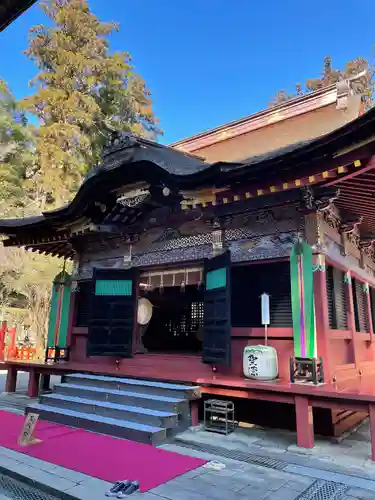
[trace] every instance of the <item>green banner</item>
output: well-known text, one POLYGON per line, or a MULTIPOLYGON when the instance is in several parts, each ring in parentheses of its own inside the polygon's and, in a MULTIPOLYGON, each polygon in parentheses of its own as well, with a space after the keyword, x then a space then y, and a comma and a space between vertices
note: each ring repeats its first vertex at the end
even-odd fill
POLYGON ((56 276, 53 282, 52 294, 51 298, 47 345, 47 347, 53 347, 58 346, 62 348, 66 348, 70 306, 71 292, 71 276, 64 271, 56 276))
POLYGON ((302 242, 297 242, 293 247, 291 252, 290 261, 291 289, 294 344, 294 351, 295 357, 304 358, 312 358, 316 356, 316 341, 315 322, 314 299, 314 279, 312 247, 306 243, 302 242))

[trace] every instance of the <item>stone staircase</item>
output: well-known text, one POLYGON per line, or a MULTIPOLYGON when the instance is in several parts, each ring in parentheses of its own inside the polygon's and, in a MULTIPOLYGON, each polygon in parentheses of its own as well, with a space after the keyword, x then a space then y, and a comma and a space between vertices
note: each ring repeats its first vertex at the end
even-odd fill
POLYGON ((201 397, 199 387, 137 379, 118 378, 107 376, 100 376, 85 374, 72 374, 64 377, 63 382, 54 386, 53 392, 41 396, 40 402, 31 403, 26 408, 25 413, 38 413, 41 419, 131 440, 154 445, 161 444, 178 432, 185 430, 189 427, 191 421, 190 410, 190 401, 201 397))

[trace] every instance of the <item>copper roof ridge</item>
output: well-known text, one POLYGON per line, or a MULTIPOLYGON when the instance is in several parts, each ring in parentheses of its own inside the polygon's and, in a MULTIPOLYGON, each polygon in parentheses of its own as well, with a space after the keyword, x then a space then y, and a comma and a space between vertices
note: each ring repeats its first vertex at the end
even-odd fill
MULTIPOLYGON (((182 139, 168 145, 184 151, 185 151, 196 142, 204 142, 203 144, 195 145, 197 149, 211 145, 222 140, 237 136, 250 131, 245 129, 246 126, 257 121, 260 123, 252 129, 262 128, 274 122, 300 115, 310 111, 324 107, 337 101, 339 90, 343 82, 347 82, 347 92, 350 93, 352 82, 363 76, 363 72, 359 74, 313 92, 307 93, 289 100, 273 107, 267 108, 255 113, 219 126, 182 139), (280 116, 280 112, 284 110, 289 110, 288 116, 280 116), (264 124, 263 120, 269 116, 269 118, 264 124), (314 106, 314 100, 318 102, 314 106), (304 104, 306 109, 301 108, 304 104), (274 115, 275 120, 271 119, 274 115), (307 106, 308 103, 312 106, 307 106)), ((188 152, 194 152, 194 149, 188 152)))
POLYGON ((330 86, 315 92, 313 92, 294 98, 275 106, 263 109, 254 113, 218 126, 184 138, 169 144, 170 147, 175 147, 191 141, 226 129, 227 128, 249 122, 256 118, 272 114, 280 110, 305 101, 314 99, 324 94, 329 94, 332 90, 336 90, 336 83, 330 86))

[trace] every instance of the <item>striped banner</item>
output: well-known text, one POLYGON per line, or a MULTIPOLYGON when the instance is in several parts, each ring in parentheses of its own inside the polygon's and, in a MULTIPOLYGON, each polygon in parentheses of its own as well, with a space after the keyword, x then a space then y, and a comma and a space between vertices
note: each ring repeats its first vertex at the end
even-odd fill
POLYGON ((316 357, 316 339, 315 322, 314 299, 314 283, 312 247, 304 242, 298 242, 293 247, 291 252, 290 261, 291 289, 293 326, 294 344, 294 353, 296 358, 311 358, 316 357))
POLYGON ((50 308, 49 322, 47 342, 47 347, 54 347, 58 346, 63 348, 67 348, 67 334, 68 328, 71 293, 71 277, 67 272, 63 271, 55 277, 53 284, 50 308))

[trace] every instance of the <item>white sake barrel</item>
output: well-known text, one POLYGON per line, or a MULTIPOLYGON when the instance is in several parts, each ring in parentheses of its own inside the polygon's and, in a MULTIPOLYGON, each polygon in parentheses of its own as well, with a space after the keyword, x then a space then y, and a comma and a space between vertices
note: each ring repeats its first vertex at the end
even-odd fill
POLYGON ((246 346, 243 355, 243 372, 245 377, 260 380, 271 380, 277 378, 278 374, 278 362, 276 349, 270 346, 258 345, 246 346))

